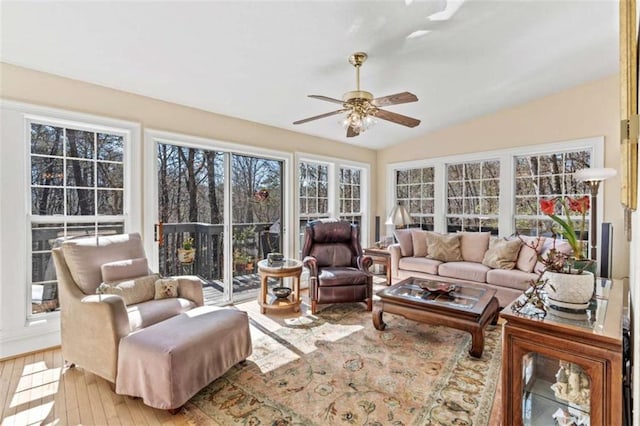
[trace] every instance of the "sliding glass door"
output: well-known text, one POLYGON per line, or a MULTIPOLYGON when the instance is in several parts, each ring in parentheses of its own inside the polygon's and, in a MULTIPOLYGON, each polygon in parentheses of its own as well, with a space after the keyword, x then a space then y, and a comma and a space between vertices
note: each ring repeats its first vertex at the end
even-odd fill
POLYGON ((221 304, 256 297, 260 284, 256 263, 270 252, 281 251, 283 199, 282 182, 284 161, 157 141, 155 145, 157 158, 157 223, 155 231, 158 248, 158 271, 165 276, 185 274, 200 276, 204 283, 206 304, 221 304))

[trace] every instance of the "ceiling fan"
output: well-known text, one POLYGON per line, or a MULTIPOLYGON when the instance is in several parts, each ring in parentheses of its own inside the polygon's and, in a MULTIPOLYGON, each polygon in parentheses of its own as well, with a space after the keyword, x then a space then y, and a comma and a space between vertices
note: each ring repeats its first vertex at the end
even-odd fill
POLYGON ((419 101, 417 97, 409 92, 403 92, 378 98, 374 98, 371 92, 360 90, 360 68, 367 58, 367 54, 363 52, 357 52, 349 57, 349 61, 356 69, 356 90, 346 92, 341 100, 320 95, 308 95, 308 97, 342 105, 342 109, 296 121, 292 124, 296 125, 323 118, 344 113, 345 117, 342 123, 347 130, 346 137, 354 137, 365 131, 375 122, 374 117, 409 127, 415 127, 420 124, 420 120, 381 109, 380 107, 419 101))

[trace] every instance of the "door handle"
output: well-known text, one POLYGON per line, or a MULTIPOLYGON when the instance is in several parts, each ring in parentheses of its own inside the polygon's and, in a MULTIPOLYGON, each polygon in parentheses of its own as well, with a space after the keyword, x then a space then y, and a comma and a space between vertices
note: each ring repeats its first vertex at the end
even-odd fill
POLYGON ((164 223, 160 222, 158 224, 154 224, 154 241, 159 243, 158 244, 160 248, 164 245, 163 230, 163 224, 164 223))

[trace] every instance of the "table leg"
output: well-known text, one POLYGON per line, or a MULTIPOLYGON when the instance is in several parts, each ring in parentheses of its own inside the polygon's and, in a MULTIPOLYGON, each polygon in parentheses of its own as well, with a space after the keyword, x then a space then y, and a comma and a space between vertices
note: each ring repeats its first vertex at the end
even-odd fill
POLYGON ((472 343, 471 348, 469 352, 472 357, 481 358, 483 352, 484 346, 484 330, 482 327, 478 327, 470 332, 472 336, 472 343))
POLYGON ((295 304, 294 311, 295 312, 300 312, 300 274, 299 274, 293 277, 293 300, 295 304))
POLYGON ((261 314, 265 314, 266 313, 266 309, 265 307, 267 298, 268 280, 268 276, 265 274, 261 274, 261 288, 260 299, 259 301, 261 314))
POLYGON ((498 299, 494 297, 491 301, 489 306, 488 309, 494 309, 495 311, 494 315, 491 321, 491 325, 496 325, 498 321, 499 317, 499 311, 500 311, 498 299))
POLYGON ((387 276, 387 286, 390 286, 392 282, 391 273, 391 262, 389 258, 387 258, 386 261, 385 265, 387 276))
POLYGON ((381 306, 379 305, 375 305, 372 312, 372 317, 374 326, 376 329, 381 331, 385 329, 386 325, 383 320, 382 318, 383 314, 383 310, 381 306))

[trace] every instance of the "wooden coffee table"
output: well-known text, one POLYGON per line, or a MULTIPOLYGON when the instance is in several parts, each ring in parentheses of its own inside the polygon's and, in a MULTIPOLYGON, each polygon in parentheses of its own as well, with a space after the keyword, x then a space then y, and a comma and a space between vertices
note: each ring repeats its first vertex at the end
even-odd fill
POLYGON ((377 293, 381 300, 375 304, 372 315, 375 328, 379 330, 384 330, 386 326, 383 320, 383 313, 391 313, 400 315, 408 319, 435 325, 441 325, 469 332, 472 336, 472 344, 469 352, 471 356, 479 358, 482 354, 484 346, 484 331, 488 323, 496 325, 498 317, 499 303, 495 295, 495 290, 463 284, 456 284, 456 289, 449 295, 430 292, 420 286, 433 281, 420 278, 410 277, 396 284, 377 293))

